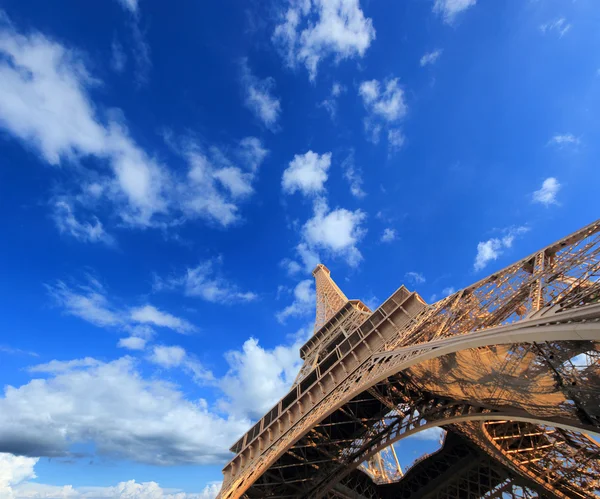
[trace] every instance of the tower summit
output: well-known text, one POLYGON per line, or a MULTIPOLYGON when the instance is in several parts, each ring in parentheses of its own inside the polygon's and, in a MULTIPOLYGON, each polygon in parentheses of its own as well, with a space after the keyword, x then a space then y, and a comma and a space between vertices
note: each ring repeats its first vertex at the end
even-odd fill
POLYGON ((315 268, 312 273, 315 279, 316 291, 316 316, 314 330, 316 332, 348 302, 347 298, 330 276, 330 271, 324 264, 318 264, 315 268))

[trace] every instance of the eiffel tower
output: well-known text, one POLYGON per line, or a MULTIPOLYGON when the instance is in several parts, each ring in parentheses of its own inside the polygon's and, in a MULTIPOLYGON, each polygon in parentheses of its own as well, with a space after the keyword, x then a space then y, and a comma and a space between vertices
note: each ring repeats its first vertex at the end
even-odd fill
POLYGON ((386 498, 452 499, 499 498, 600 498, 600 446, 589 435, 600 436, 600 220, 488 277, 431 305, 403 285, 373 312, 361 300, 348 300, 321 263, 315 269, 317 305, 314 335, 299 349, 304 363, 290 391, 230 449, 235 455, 223 470, 224 480, 219 499, 256 498, 339 498, 365 499, 386 498), (443 427, 447 432, 440 450, 417 461, 407 471, 400 468, 393 450, 393 443, 432 427, 443 427))

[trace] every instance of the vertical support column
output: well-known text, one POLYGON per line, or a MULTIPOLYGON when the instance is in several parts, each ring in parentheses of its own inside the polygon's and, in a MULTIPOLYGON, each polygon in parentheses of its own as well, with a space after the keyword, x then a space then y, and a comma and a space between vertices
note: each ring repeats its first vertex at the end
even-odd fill
POLYGON ((547 257, 544 251, 538 253, 535 257, 533 271, 533 275, 536 279, 530 292, 532 312, 537 312, 544 306, 544 272, 546 268, 547 257))

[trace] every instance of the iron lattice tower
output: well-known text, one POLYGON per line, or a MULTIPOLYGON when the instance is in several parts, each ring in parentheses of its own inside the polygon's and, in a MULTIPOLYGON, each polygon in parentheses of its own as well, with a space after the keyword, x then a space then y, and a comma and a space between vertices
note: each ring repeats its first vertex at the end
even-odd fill
POLYGON ((220 499, 331 497, 360 499, 415 498, 598 498, 600 494, 600 446, 586 434, 600 435, 600 220, 431 306, 418 295, 402 286, 374 312, 359 300, 348 300, 321 264, 315 268, 317 307, 314 335, 299 349, 304 365, 289 392, 230 449, 236 455, 225 467, 220 499), (435 425, 448 430, 442 448, 403 471, 395 464, 392 443, 435 425))

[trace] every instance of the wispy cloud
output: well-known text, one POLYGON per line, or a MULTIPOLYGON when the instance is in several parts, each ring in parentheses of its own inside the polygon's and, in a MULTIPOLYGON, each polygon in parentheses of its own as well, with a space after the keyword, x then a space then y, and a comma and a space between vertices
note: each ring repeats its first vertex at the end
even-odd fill
POLYGON ((281 111, 281 107, 280 100, 272 95, 275 87, 275 82, 273 78, 258 79, 250 70, 247 59, 243 59, 241 64, 242 68, 242 84, 244 89, 245 99, 245 104, 261 122, 263 124, 272 131, 277 130, 277 124, 281 111))
POLYGON ((316 301, 313 279, 307 279, 298 283, 294 289, 293 294, 294 298, 293 302, 282 310, 276 313, 276 318, 280 323, 284 324, 289 317, 299 317, 307 315, 314 310, 316 301))
POLYGON ((429 52, 425 54, 421 57, 420 62, 421 67, 434 64, 442 54, 443 50, 439 49, 429 52))
POLYGON ((566 21, 565 17, 561 17, 554 20, 544 24, 540 25, 539 29, 544 34, 552 32, 556 34, 561 38, 572 28, 572 25, 566 21))
POLYGON ((80 241, 93 243, 98 242, 111 246, 115 244, 114 238, 105 231, 102 223, 94 216, 91 217, 91 221, 81 221, 77 219, 70 204, 65 200, 55 200, 53 208, 53 218, 56 225, 60 232, 68 235, 80 241))
POLYGON ((222 262, 219 258, 200 262, 197 266, 188 268, 181 275, 174 275, 164 278, 154 275, 153 291, 157 291, 181 289, 186 296, 199 298, 212 303, 227 304, 250 302, 259 298, 255 292, 240 290, 239 286, 232 283, 223 276, 220 269, 222 262))
POLYGON ((115 39, 114 39, 111 46, 111 62, 110 60, 111 68, 117 73, 122 73, 125 69, 127 61, 127 57, 125 53, 121 44, 115 39))
MULTIPOLYGON (((364 121, 364 126, 368 140, 374 143, 378 143, 380 138, 381 130, 391 126, 405 116, 407 112, 407 106, 404 99, 404 90, 399 86, 398 79, 394 78, 381 83, 377 80, 363 81, 359 87, 359 94, 368 113, 364 121)), ((405 139, 400 129, 391 127, 388 131, 388 141, 390 152, 396 151, 402 147, 405 139)))
POLYGON ((570 133, 566 133, 562 134, 556 134, 549 140, 548 145, 555 145, 561 148, 568 146, 577 146, 581 142, 579 138, 570 133))
POLYGON ((441 15, 446 23, 451 24, 455 21, 456 17, 462 12, 476 4, 476 0, 435 0, 433 8, 434 13, 441 15))
MULTIPOLYGON (((126 333, 129 338, 140 338, 146 341, 154 336, 156 328, 165 328, 184 334, 196 331, 196 327, 188 321, 161 310, 148 303, 140 306, 125 306, 110 299, 106 290, 94 277, 88 276, 86 283, 70 286, 61 281, 45 286, 54 301, 65 313, 82 319, 98 327, 114 329, 126 333)), ((119 341, 119 347, 134 349, 139 349, 143 346, 141 340, 127 339, 119 341)))
POLYGON ((405 278, 410 282, 411 282, 415 284, 422 284, 426 282, 426 280, 423 274, 418 272, 412 271, 405 273, 405 278))
POLYGON ((331 89, 330 95, 325 99, 318 104, 318 106, 324 108, 329 114, 332 121, 335 121, 337 113, 338 103, 338 97, 346 91, 346 87, 342 85, 338 82, 334 82, 331 89))
POLYGON ((362 187, 363 183, 362 173, 361 169, 356 166, 354 152, 352 149, 341 165, 343 170, 344 177, 348 182, 350 187, 350 191, 353 196, 360 199, 365 197, 366 195, 362 187))

